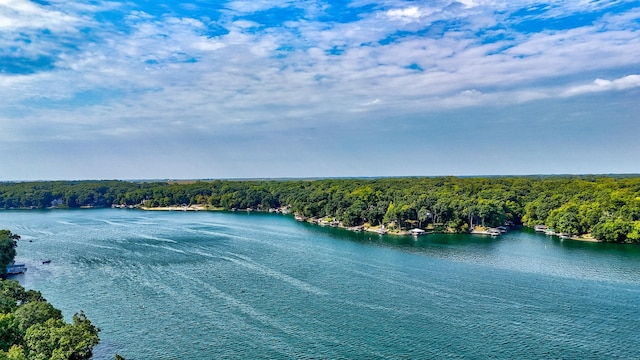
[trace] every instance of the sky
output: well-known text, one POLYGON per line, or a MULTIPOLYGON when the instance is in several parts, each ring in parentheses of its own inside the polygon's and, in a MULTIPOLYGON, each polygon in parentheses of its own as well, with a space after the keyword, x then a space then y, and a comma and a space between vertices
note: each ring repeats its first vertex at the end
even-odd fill
POLYGON ((457 0, 340 0, 123 1, 25 0, 0 0, 0 180, 143 179, 171 179, 479 175, 573 174, 640 173, 640 2, 619 0, 457 0))

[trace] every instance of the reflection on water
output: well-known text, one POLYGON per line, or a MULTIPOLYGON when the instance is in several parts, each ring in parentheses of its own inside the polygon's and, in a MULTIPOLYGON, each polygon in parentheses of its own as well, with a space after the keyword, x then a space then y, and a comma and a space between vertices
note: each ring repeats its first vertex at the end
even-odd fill
POLYGON ((287 358, 440 358, 445 357, 523 359, 556 358, 640 358, 639 324, 640 312, 640 247, 558 240, 522 229, 497 238, 465 235, 428 235, 415 238, 351 232, 295 222, 291 217, 271 214, 164 212, 106 209, 75 211, 0 211, 0 226, 22 235, 17 256, 31 268, 18 279, 27 287, 38 289, 68 317, 82 308, 101 329, 102 344, 96 349, 96 359, 112 359, 115 351, 129 359, 287 358), (52 259, 51 264, 42 264, 42 259, 52 259))

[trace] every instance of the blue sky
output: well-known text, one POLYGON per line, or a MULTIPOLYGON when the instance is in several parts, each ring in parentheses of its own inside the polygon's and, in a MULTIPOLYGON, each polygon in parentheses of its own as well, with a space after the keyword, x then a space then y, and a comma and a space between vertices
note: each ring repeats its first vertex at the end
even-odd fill
POLYGON ((431 1, 383 0, 325 1, 320 0, 146 1, 0 0, 0 180, 385 176, 640 173, 640 1, 435 0, 431 1))

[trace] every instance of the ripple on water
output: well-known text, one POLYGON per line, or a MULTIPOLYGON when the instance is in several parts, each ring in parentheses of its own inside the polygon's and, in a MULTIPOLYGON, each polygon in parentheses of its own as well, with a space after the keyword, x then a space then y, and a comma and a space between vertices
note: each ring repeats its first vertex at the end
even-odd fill
POLYGON ((640 358, 639 321, 640 297, 640 251, 597 244, 559 244, 546 237, 516 231, 500 239, 479 239, 461 236, 427 236, 412 242, 377 240, 364 235, 308 226, 281 216, 260 216, 217 213, 146 213, 106 209, 84 212, 1 212, 0 228, 9 228, 31 241, 20 241, 17 255, 31 267, 21 280, 25 286, 38 289, 68 317, 81 308, 103 331, 95 359, 112 359, 115 351, 129 359, 294 358, 307 359, 470 358, 527 359, 552 358, 640 358), (52 258, 50 266, 42 266, 41 258, 52 258))

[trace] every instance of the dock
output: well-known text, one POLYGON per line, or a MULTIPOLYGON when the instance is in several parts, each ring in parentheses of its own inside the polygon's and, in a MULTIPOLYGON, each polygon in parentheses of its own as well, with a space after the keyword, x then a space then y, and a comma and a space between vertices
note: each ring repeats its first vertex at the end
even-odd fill
POLYGON ((500 236, 502 233, 500 230, 491 228, 490 229, 484 230, 473 230, 469 233, 473 234, 484 235, 496 236, 500 236))
POLYGON ((26 272, 27 270, 26 264, 22 263, 14 263, 12 264, 7 266, 6 271, 8 275, 13 275, 22 274, 26 272))

